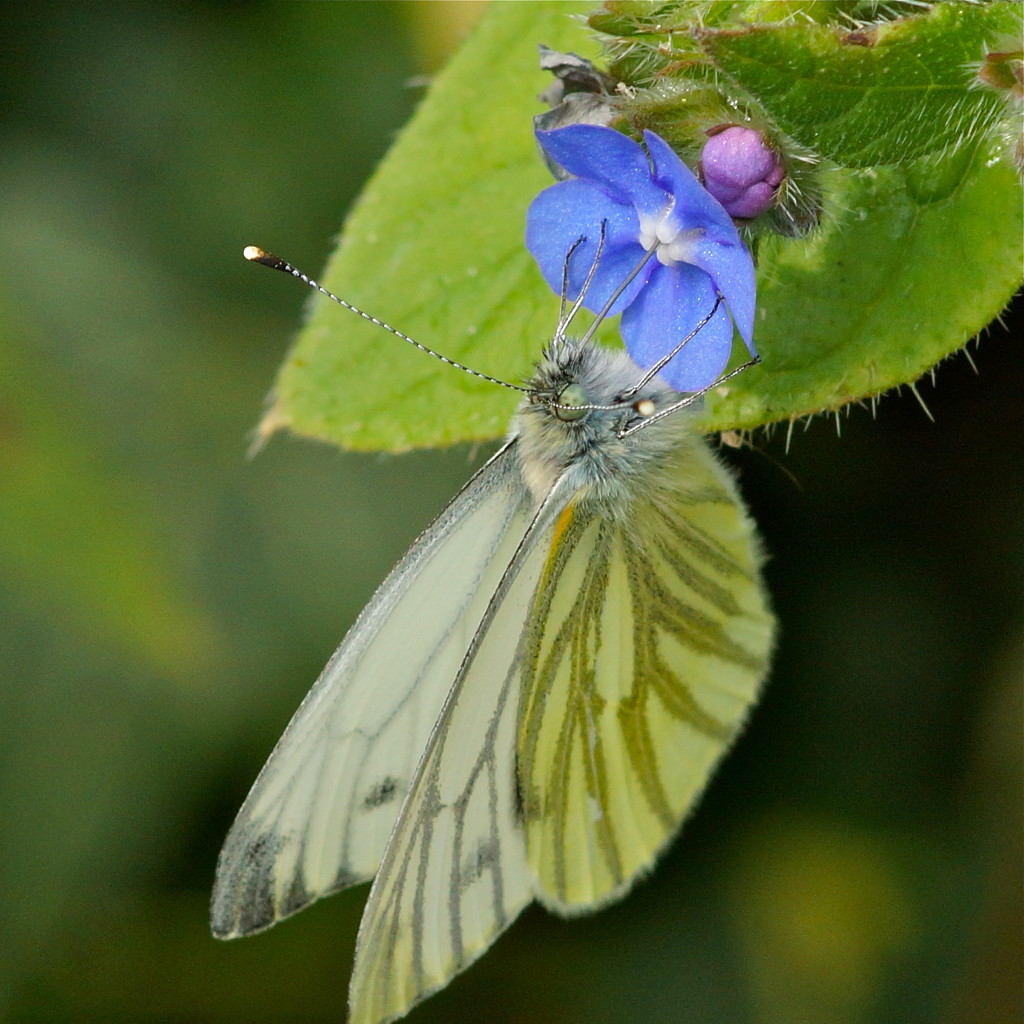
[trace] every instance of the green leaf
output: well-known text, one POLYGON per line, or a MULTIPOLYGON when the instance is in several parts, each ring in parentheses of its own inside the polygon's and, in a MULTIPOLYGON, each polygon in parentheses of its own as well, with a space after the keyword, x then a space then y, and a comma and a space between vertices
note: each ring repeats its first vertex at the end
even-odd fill
MULTIPOLYGON (((971 338, 999 313, 1020 282, 1021 197, 1016 175, 991 141, 901 165, 858 170, 832 169, 824 174, 825 213, 820 230, 804 241, 764 236, 758 253, 759 305, 755 339, 764 362, 708 397, 702 424, 710 430, 748 428, 828 410, 914 380, 971 338)), ((513 383, 526 376, 554 326, 557 304, 522 244, 526 208, 537 193, 552 182, 536 152, 529 115, 541 108, 532 99, 549 83, 535 65, 536 43, 595 56, 584 27, 568 15, 586 13, 588 4, 495 2, 457 57, 438 79, 353 209, 323 282, 332 290, 460 363, 513 383)), ((514 393, 449 368, 326 300, 319 299, 278 377, 274 403, 261 427, 264 436, 281 426, 358 450, 400 450, 499 437, 518 402, 514 393)), ((612 322, 602 336, 619 345, 612 322)), ((903 102, 913 102, 914 91, 899 90, 903 102)))
POLYGON ((1019 4, 999 2, 984 6, 938 2, 927 14, 850 30, 810 23, 755 25, 733 30, 696 29, 715 65, 761 107, 782 131, 815 153, 845 166, 858 167, 895 163, 908 164, 922 155, 977 144, 1008 111, 997 91, 976 86, 976 72, 986 51, 1001 38, 1019 39, 1021 25, 1019 4))
MULTIPOLYGON (((596 57, 596 47, 579 20, 593 5, 579 2, 532 3, 496 2, 489 7, 475 32, 433 84, 428 95, 379 168, 345 224, 342 244, 330 263, 323 282, 341 296, 447 356, 499 378, 516 383, 530 371, 557 318, 557 299, 547 288, 522 242, 529 201, 552 180, 538 156, 530 117, 544 108, 535 98, 552 80, 538 68, 537 44, 596 57)), ((277 379, 274 403, 263 423, 263 434, 283 426, 351 448, 398 450, 500 436, 518 402, 514 393, 450 369, 326 300, 319 301, 277 379)))
POLYGON ((1014 169, 987 144, 942 160, 925 159, 910 167, 832 173, 830 193, 833 208, 823 230, 803 242, 775 238, 760 251, 758 322, 754 333, 764 362, 730 383, 727 393, 708 396, 708 429, 749 427, 838 407, 913 380, 960 347, 1000 313, 1020 283, 1020 240, 1024 227, 1020 190, 1014 169))

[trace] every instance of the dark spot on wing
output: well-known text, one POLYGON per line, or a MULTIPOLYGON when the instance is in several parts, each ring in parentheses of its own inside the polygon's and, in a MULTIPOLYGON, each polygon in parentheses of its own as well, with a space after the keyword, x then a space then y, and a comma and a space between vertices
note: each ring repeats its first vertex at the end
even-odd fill
POLYGON ((492 870, 498 859, 498 844, 493 838, 480 842, 475 851, 469 854, 462 864, 459 881, 460 887, 463 891, 481 878, 485 872, 492 870))
POLYGON ((384 805, 394 800, 399 793, 399 781, 391 777, 385 777, 374 785, 365 796, 363 803, 364 808, 373 809, 384 805))

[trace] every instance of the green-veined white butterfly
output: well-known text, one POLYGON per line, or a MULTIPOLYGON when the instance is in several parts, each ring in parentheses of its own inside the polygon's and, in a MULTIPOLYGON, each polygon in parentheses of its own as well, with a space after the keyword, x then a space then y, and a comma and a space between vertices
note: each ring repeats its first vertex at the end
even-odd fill
MULTIPOLYGON (((506 441, 416 541, 373 596, 289 724, 239 812, 220 856, 212 904, 212 931, 223 939, 260 931, 325 895, 373 878, 358 937, 349 1001, 352 1024, 377 1024, 398 1018, 476 959, 534 898, 564 916, 590 911, 623 895, 672 838, 742 724, 766 672, 774 628, 759 579, 759 546, 732 479, 690 423, 681 397, 621 355, 564 334, 580 302, 576 302, 538 364, 506 441)), ((319 286, 276 257, 252 247, 245 255, 319 286)))

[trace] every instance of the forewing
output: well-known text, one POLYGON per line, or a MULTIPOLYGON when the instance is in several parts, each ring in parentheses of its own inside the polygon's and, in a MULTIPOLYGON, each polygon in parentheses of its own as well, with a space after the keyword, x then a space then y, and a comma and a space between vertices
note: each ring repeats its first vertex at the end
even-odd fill
POLYGON ((577 506, 563 516, 540 584, 523 655, 525 681, 519 740, 519 765, 530 862, 544 903, 564 914, 581 912, 623 893, 652 862, 677 829, 739 729, 765 675, 772 642, 772 622, 759 581, 759 553, 753 530, 729 478, 703 446, 680 451, 675 472, 687 485, 636 500, 626 515, 608 515, 599 505, 577 506))
POLYGON ((429 743, 371 891, 360 929, 350 993, 350 1024, 378 1024, 401 1017, 414 1004, 442 986, 486 950, 534 895, 534 880, 527 865, 515 767, 521 668, 520 652, 525 623, 544 564, 562 497, 557 486, 541 509, 497 589, 429 743))
POLYGON ((224 938, 247 934, 266 927, 320 897, 374 876, 418 761, 490 599, 530 520, 512 445, 507 446, 483 467, 421 536, 380 586, 299 708, 256 781, 225 842, 218 865, 211 912, 213 933, 224 938))

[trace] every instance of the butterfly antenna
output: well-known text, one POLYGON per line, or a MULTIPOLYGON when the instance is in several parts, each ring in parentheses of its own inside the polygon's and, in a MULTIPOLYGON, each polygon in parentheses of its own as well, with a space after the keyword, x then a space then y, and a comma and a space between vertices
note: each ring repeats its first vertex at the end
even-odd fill
MULTIPOLYGON (((724 299, 721 293, 717 293, 715 302, 709 313, 666 355, 660 359, 645 373, 643 377, 624 394, 625 399, 635 394, 657 376, 666 365, 708 324, 720 307, 724 299)), ((715 387, 722 381, 718 381, 710 387, 715 387)))
MULTIPOLYGON (((646 251, 643 257, 613 293, 596 316, 594 320, 582 338, 583 343, 590 342, 616 301, 646 265, 657 250, 653 247, 646 251)), ((596 260, 588 279, 588 283, 596 270, 596 260)), ((605 222, 602 222, 603 231, 605 222)))
POLYGON ((247 246, 243 253, 244 257, 251 262, 255 262, 295 277, 314 290, 322 294, 344 308, 375 325, 382 328, 425 353, 452 367, 488 382, 529 395, 529 389, 493 377, 458 362, 426 346, 383 321, 367 313, 331 292, 286 261, 270 252, 255 246, 247 246))
MULTIPOLYGON (((660 359, 613 405, 595 405, 563 406, 559 403, 552 403, 552 408, 569 408, 577 410, 612 410, 630 405, 632 397, 655 378, 661 371, 713 318, 724 301, 723 295, 718 292, 711 310, 672 350, 660 359)), ((567 315, 565 315, 570 258, 586 237, 581 235, 568 251, 563 266, 560 317, 556 337, 561 337, 581 306, 595 275, 603 252, 607 230, 607 220, 602 220, 600 238, 596 254, 579 295, 567 315)), ((735 376, 760 362, 760 357, 756 356, 705 387, 668 406, 619 433, 618 437, 625 437, 673 413, 690 405, 735 376)), ((655 254, 656 246, 647 251, 602 307, 581 340, 584 344, 590 341, 617 300, 655 254)))
MULTIPOLYGON (((580 236, 568 251, 563 265, 562 286, 562 302, 556 338, 563 338, 565 331, 581 307, 598 269, 606 242, 608 219, 602 219, 596 253, 579 294, 568 314, 564 314, 568 282, 570 259, 578 247, 586 240, 586 236, 580 236)), ((583 337, 582 343, 589 342, 615 302, 632 281, 640 272, 654 253, 653 247, 644 256, 607 301, 583 337)), ((612 411, 629 406, 629 401, 619 401, 609 405, 592 404, 574 405, 565 405, 555 402, 550 404, 550 408, 561 409, 603 411, 612 411)))
POLYGON ((576 310, 575 304, 572 312, 567 318, 565 311, 568 299, 568 290, 570 261, 572 256, 575 252, 586 239, 585 235, 578 238, 569 249, 563 262, 560 297, 559 316, 555 334, 556 338, 564 336, 564 332, 576 310))
POLYGON ((581 308, 597 271, 605 246, 607 231, 607 220, 602 218, 596 253, 579 293, 567 316, 563 313, 567 296, 570 259, 578 247, 586 240, 586 236, 581 236, 568 251, 563 265, 562 288, 562 297, 559 321, 556 336, 562 337, 581 308))
POLYGON ((653 423, 680 410, 698 401, 705 395, 751 367, 760 363, 760 356, 755 356, 738 367, 724 374, 710 384, 674 403, 641 420, 629 428, 620 432, 617 437, 623 438, 649 426, 653 423))

